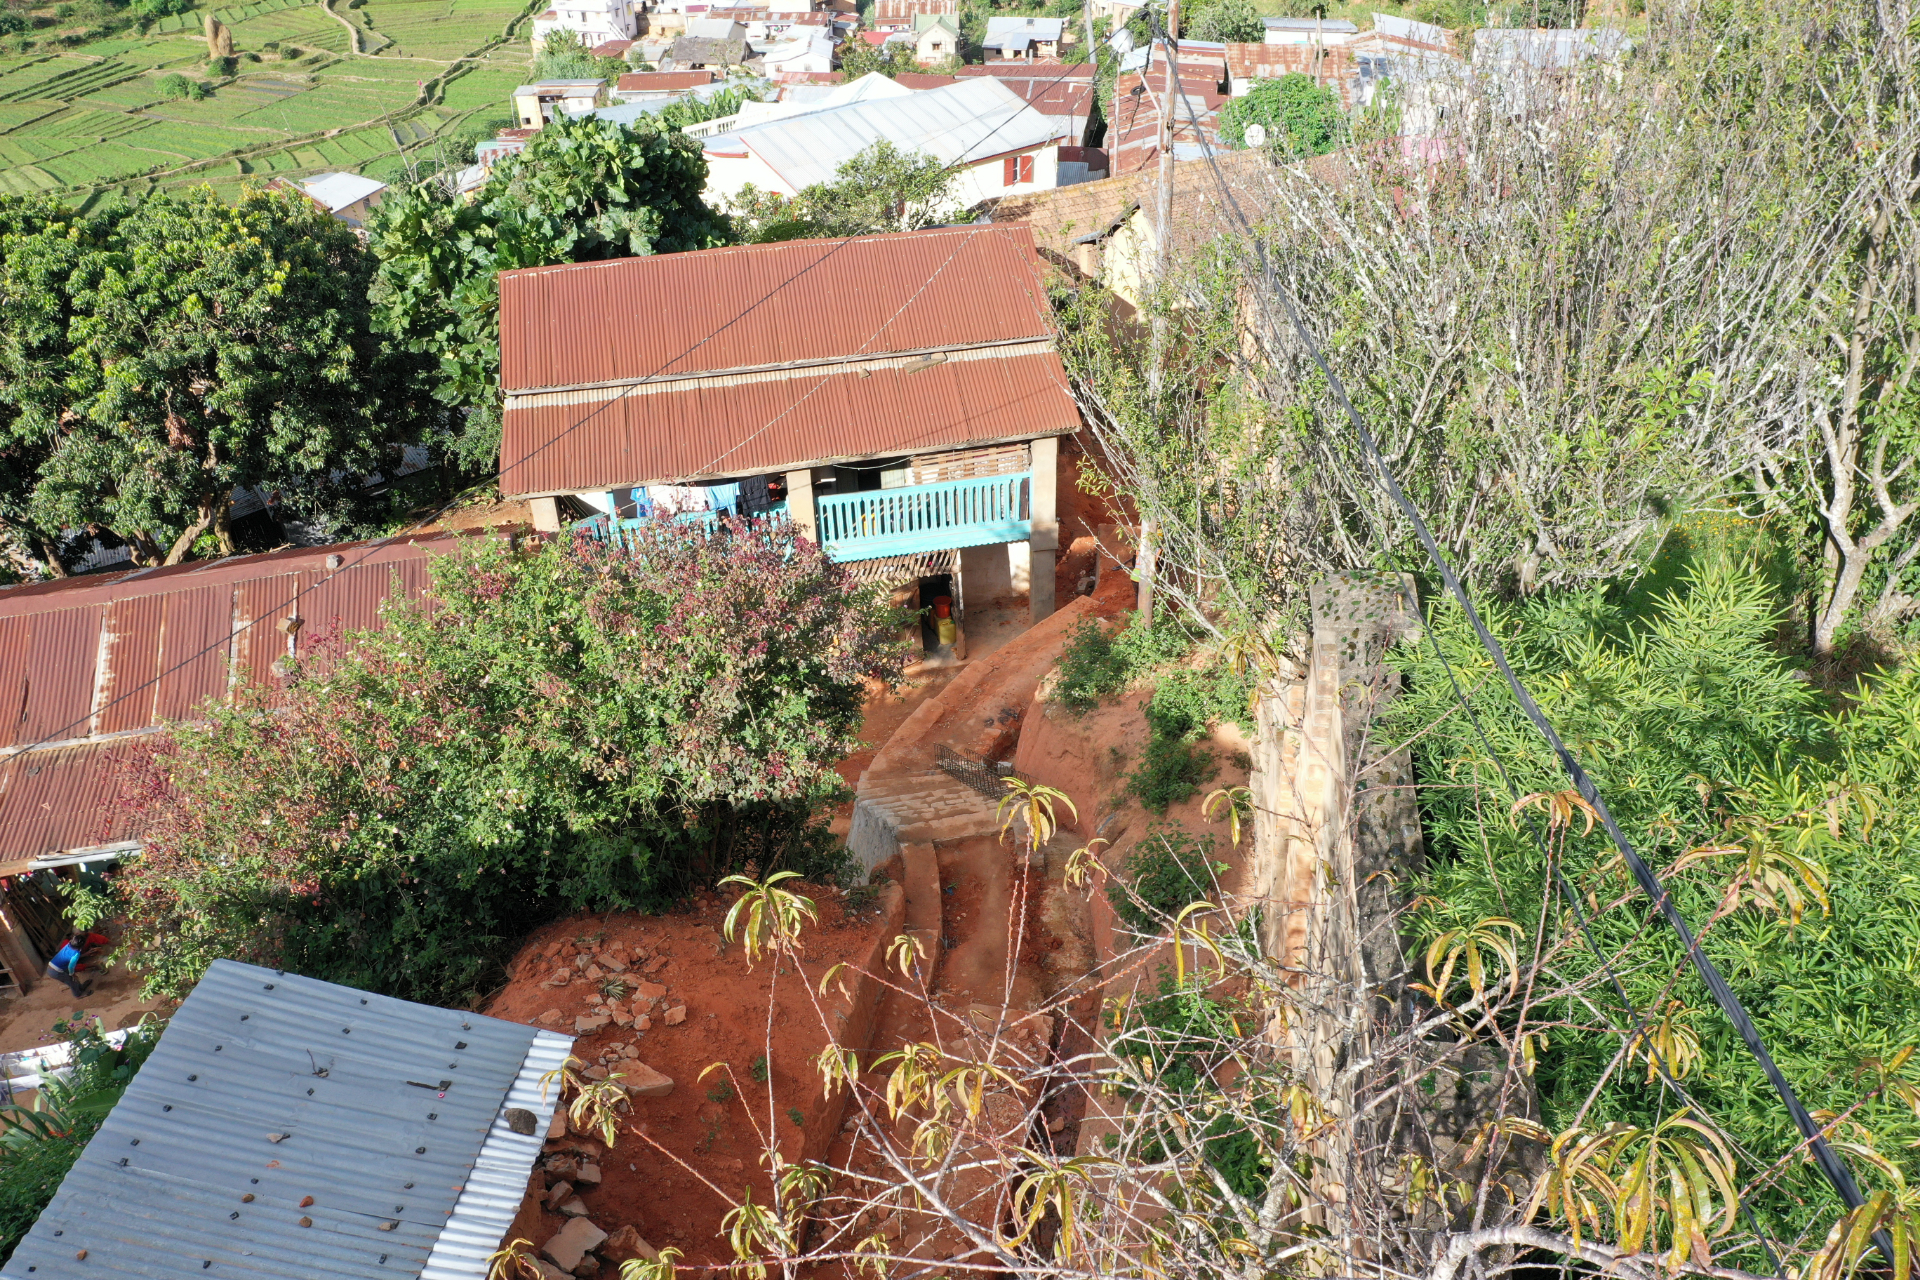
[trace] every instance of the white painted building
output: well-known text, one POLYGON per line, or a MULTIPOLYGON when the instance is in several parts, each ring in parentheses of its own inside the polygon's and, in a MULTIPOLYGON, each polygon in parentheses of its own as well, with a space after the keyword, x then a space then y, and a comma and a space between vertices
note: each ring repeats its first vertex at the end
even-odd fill
POLYGON ((638 32, 638 0, 557 0, 555 7, 539 14, 533 19, 531 42, 535 55, 539 53, 549 35, 557 31, 570 31, 578 34, 588 49, 612 41, 633 40, 638 32))
POLYGON ((791 196, 810 185, 833 181, 841 165, 878 141, 887 141, 903 151, 929 154, 958 169, 951 196, 958 210, 990 199, 1059 185, 1059 123, 1035 111, 1020 94, 990 77, 978 77, 920 92, 854 103, 743 127, 704 140, 709 173, 705 198, 716 207, 748 186, 791 196))
POLYGON ((835 43, 829 32, 795 27, 792 37, 770 45, 763 53, 763 74, 777 81, 790 74, 832 73, 835 43))

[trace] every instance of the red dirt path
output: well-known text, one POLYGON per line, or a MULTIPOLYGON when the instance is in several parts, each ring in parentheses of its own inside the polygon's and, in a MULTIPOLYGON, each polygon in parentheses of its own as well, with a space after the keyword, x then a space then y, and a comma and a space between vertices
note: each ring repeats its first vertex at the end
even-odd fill
MULTIPOLYGON (((819 907, 821 925, 806 929, 803 973, 778 972, 773 960, 762 958, 750 973, 741 947, 724 945, 720 928, 732 896, 704 895, 692 911, 666 916, 623 914, 570 918, 530 937, 512 965, 513 981, 483 1010, 495 1017, 572 1032, 574 1018, 600 1002, 590 982, 578 977, 560 988, 542 986, 562 963, 568 948, 600 955, 621 943, 627 955, 651 955, 662 962, 642 978, 668 987, 645 1032, 609 1025, 576 1041, 575 1055, 591 1066, 615 1043, 636 1045, 641 1062, 673 1078, 676 1087, 668 1098, 634 1098, 628 1132, 598 1160, 606 1181, 583 1197, 594 1222, 607 1232, 631 1224, 657 1249, 676 1245, 686 1254, 682 1265, 731 1262, 719 1225, 730 1204, 751 1186, 756 1203, 768 1203, 769 1182, 760 1165, 764 1134, 771 1131, 790 1160, 824 1120, 821 1085, 813 1061, 826 1040, 812 998, 821 975, 836 962, 864 963, 882 919, 872 908, 849 913, 837 888, 799 886, 819 907), (720 1088, 725 1072, 698 1077, 713 1062, 732 1066, 732 1097, 720 1088), (771 1061, 768 1082, 753 1080, 752 1065, 763 1053, 771 1061), (665 1026, 661 1014, 684 1002, 686 1022, 665 1026), (779 1004, 768 1027, 769 982, 778 982, 779 1004), (799 1109, 805 1124, 795 1126, 788 1108, 799 1109), (648 1137, 679 1158, 679 1164, 648 1142, 648 1137), (562 1018, 542 1020, 542 1015, 557 1009, 562 1018)), ((509 1234, 542 1244, 568 1221, 529 1197, 509 1234)))

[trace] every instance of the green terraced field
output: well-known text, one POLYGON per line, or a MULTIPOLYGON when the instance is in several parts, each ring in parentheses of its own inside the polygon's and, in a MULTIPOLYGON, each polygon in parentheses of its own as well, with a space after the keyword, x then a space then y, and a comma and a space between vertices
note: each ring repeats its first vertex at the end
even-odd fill
POLYGON ((441 141, 475 116, 505 115, 507 93, 525 79, 530 61, 524 18, 536 8, 526 0, 369 0, 363 9, 334 11, 353 20, 366 53, 350 53, 347 28, 317 0, 249 0, 207 6, 232 31, 239 70, 204 100, 168 100, 156 85, 169 72, 207 79, 202 9, 158 21, 144 34, 127 32, 73 48, 0 57, 0 193, 48 192, 85 204, 160 187, 209 182, 223 189, 251 180, 347 169, 387 177, 446 151, 441 141), (289 60, 266 45, 298 50, 289 60))

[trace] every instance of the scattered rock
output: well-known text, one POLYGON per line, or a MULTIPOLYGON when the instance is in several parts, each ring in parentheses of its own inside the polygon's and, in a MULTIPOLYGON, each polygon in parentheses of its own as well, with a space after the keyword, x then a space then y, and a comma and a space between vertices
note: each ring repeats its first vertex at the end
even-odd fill
POLYGON ((592 1016, 582 1015, 576 1017, 574 1023, 577 1034, 584 1035, 600 1030, 612 1019, 606 1015, 596 1015, 592 1016))
POLYGON ((556 941, 548 946, 543 953, 544 957, 548 959, 557 958, 564 944, 565 943, 556 941))
POLYGON ((563 1154, 555 1154, 547 1157, 544 1163, 547 1175, 555 1181, 549 1185, 558 1185, 562 1182, 573 1179, 577 1175, 578 1162, 574 1157, 563 1154))
POLYGON ((298 1225, 303 1228, 309 1228, 313 1225, 311 1217, 302 1216, 298 1221, 298 1225))
POLYGON ((548 1209, 554 1209, 574 1196, 574 1188, 572 1182, 562 1180, 554 1183, 548 1190, 543 1202, 548 1209))
POLYGON ((597 959, 602 968, 614 973, 624 972, 629 966, 623 960, 611 955, 603 955, 597 959))
POLYGON ((588 1216, 590 1211, 582 1199, 575 1197, 559 1204, 556 1209, 560 1214, 574 1218, 584 1218, 588 1216))
POLYGON ((598 1188, 602 1181, 602 1175, 598 1165, 590 1161, 582 1161, 579 1166, 575 1181, 577 1187, 583 1191, 590 1191, 598 1188))
POLYGON ((582 1074, 591 1080, 605 1080, 609 1074, 609 1069, 604 1065, 596 1064, 585 1069, 582 1074))
POLYGON ((642 971, 647 974, 654 974, 668 962, 666 956, 657 956, 648 962, 643 966, 642 971))
POLYGON ((287 1139, 290 1135, 283 1133, 270 1133, 265 1136, 268 1142, 275 1144, 280 1143, 287 1139))
POLYGON ((640 997, 651 999, 658 999, 664 997, 667 993, 667 988, 664 984, 648 981, 643 981, 638 984, 637 993, 640 997))
POLYGON ((315 1202, 315 1197, 308 1195, 303 1197, 299 1203, 298 1207, 305 1208, 311 1207, 315 1202))
POLYGON ((589 1219, 582 1217, 571 1220, 542 1246, 542 1253, 563 1271, 572 1272, 587 1254, 606 1240, 607 1234, 589 1219))
POLYGON ((639 1059, 634 1059, 626 1068, 626 1092, 637 1098, 665 1098, 674 1091, 674 1078, 657 1071, 639 1059))
POLYGON ((549 1026, 558 1024, 564 1016, 563 1011, 557 1008, 545 1010, 535 1019, 538 1023, 549 1026))
POLYGON ((1048 1123, 1047 1128, 1049 1133, 1057 1134, 1061 1132, 1066 1128, 1067 1122, 1066 1117, 1056 1117, 1048 1123))
POLYGON ((668 1025, 678 1025, 686 1021, 687 1011, 683 1004, 669 1009, 664 1016, 664 1022, 668 1025))
POLYGON ((568 1122, 564 1108, 557 1106, 548 1125, 547 1137, 549 1141, 558 1138, 564 1138, 568 1132, 568 1122))
POLYGON ((505 1119, 510 1131, 525 1136, 534 1136, 538 1125, 537 1116, 531 1111, 521 1108, 508 1108, 505 1112, 505 1119))
POLYGON ((651 1018, 643 1014, 633 1019, 633 1025, 639 1030, 643 1031, 650 1030, 652 1023, 651 1018))
POLYGON ((589 981, 598 981, 604 976, 604 971, 599 967, 597 963, 590 963, 586 968, 584 972, 585 978, 589 981))
POLYGON ((568 1280, 570 1273, 562 1270, 544 1259, 535 1257, 526 1259, 532 1266, 539 1280, 568 1280))
POLYGON ((623 1028, 628 1028, 633 1026, 635 1022, 634 1016, 624 1013, 617 1012, 612 1015, 612 1019, 615 1025, 623 1028))
POLYGON ((600 1253, 610 1261, 616 1264, 637 1260, 658 1261, 658 1251, 646 1241, 632 1225, 626 1225, 611 1233, 600 1249, 600 1253))
POLYGON ((572 1274, 576 1277, 586 1278, 597 1275, 601 1269, 600 1259, 595 1255, 589 1254, 574 1268, 572 1274))

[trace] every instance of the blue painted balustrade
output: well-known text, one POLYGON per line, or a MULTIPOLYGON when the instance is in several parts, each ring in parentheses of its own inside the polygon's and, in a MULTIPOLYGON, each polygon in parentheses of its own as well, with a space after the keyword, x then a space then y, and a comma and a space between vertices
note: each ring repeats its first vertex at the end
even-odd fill
POLYGON ((1028 540, 1031 534, 1029 471, 916 486, 816 497, 818 538, 834 558, 842 562, 1028 540))

